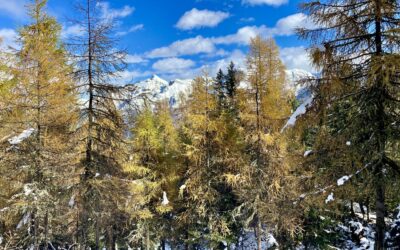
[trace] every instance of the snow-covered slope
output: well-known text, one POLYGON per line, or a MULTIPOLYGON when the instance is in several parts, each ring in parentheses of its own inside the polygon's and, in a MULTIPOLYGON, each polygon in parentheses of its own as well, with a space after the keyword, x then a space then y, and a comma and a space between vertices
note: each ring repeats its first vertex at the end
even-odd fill
POLYGON ((129 99, 135 102, 135 104, 140 106, 146 98, 150 103, 159 101, 166 100, 170 103, 171 107, 175 107, 179 106, 179 100, 180 95, 186 96, 190 94, 191 90, 192 83, 192 79, 183 80, 179 79, 169 82, 163 79, 156 75, 153 75, 151 78, 138 82, 132 85, 125 86, 125 91, 124 98, 129 99))
POLYGON ((286 70, 286 74, 287 86, 290 89, 294 90, 296 96, 299 100, 303 100, 308 98, 309 97, 309 93, 302 82, 302 80, 307 79, 314 76, 311 73, 304 70, 298 69, 293 69, 291 70, 286 70))

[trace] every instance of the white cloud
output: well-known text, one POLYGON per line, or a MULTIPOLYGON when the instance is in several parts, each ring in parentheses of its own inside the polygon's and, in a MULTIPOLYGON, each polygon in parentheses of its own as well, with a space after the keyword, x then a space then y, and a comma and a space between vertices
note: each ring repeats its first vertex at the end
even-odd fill
POLYGON ((260 35, 268 37, 272 36, 271 29, 268 28, 264 25, 258 27, 256 26, 246 26, 241 28, 234 34, 218 37, 211 39, 217 44, 239 44, 246 45, 249 43, 250 39, 258 35, 260 35))
POLYGON ((239 29, 236 33, 224 36, 207 38, 200 36, 176 41, 167 46, 154 49, 145 55, 150 58, 173 57, 186 55, 207 54, 215 54, 217 50, 216 45, 227 45, 231 44, 248 45, 251 38, 261 34, 262 37, 285 36, 289 36, 295 34, 295 29, 299 27, 305 27, 310 28, 315 27, 309 20, 308 16, 302 13, 301 12, 279 19, 274 27, 268 27, 264 25, 258 26, 245 26, 239 29))
POLYGON ((278 35, 290 35, 294 34, 295 30, 298 28, 314 28, 316 27, 308 17, 306 14, 300 13, 295 13, 297 14, 290 15, 286 17, 279 19, 274 28, 274 33, 278 35))
POLYGON ((159 60, 153 64, 152 68, 158 72, 159 73, 175 73, 192 68, 195 64, 195 62, 191 60, 173 57, 172 58, 168 58, 159 60))
POLYGON ((80 36, 82 35, 84 31, 84 27, 80 26, 82 25, 75 24, 77 25, 74 25, 66 27, 64 26, 61 32, 61 36, 64 38, 66 38, 76 36, 80 36))
POLYGON ((141 30, 145 29, 144 28, 144 24, 139 24, 132 26, 132 27, 125 31, 120 31, 115 34, 118 36, 123 36, 128 34, 131 33, 141 30))
POLYGON ((25 16, 26 10, 24 7, 26 5, 27 1, 25 0, 0 0, 0 11, 3 11, 9 14, 11 14, 10 17, 15 18, 20 18, 25 16))
POLYGON ((13 29, 0 29, 0 34, 1 46, 6 48, 10 46, 11 47, 15 48, 16 46, 16 42, 17 34, 15 30, 13 29))
POLYGON ((136 64, 145 63, 148 61, 142 57, 142 56, 134 54, 136 55, 134 55, 128 54, 125 59, 126 63, 131 64, 136 64))
POLYGON ((242 0, 242 4, 254 6, 257 5, 262 5, 279 6, 285 4, 289 1, 287 0, 242 0))
POLYGON ((244 18, 240 18, 240 22, 247 23, 256 21, 255 20, 255 18, 253 17, 246 17, 248 18, 242 17, 244 18))
POLYGON ((155 49, 149 52, 147 55, 150 58, 170 57, 174 57, 184 55, 191 55, 203 53, 213 53, 216 49, 214 43, 211 39, 205 38, 201 36, 197 36, 197 37, 181 40, 176 41, 168 46, 155 49))
POLYGON ((133 26, 129 29, 129 32, 133 32, 138 31, 144 29, 144 25, 142 24, 138 24, 133 26))
POLYGON ((183 30, 187 30, 196 29, 204 27, 215 27, 224 20, 230 16, 230 14, 226 12, 218 11, 203 10, 199 10, 195 8, 192 9, 192 10, 185 12, 176 25, 177 28, 183 30))
POLYGON ((139 71, 135 70, 131 71, 130 70, 126 70, 124 71, 119 73, 119 78, 114 81, 120 85, 129 83, 133 83, 139 78, 147 77, 151 75, 152 73, 148 71, 139 71))
POLYGON ((309 20, 308 16, 302 13, 297 13, 292 15, 279 19, 274 27, 271 28, 264 25, 258 26, 246 26, 241 28, 234 34, 218 37, 211 39, 217 44, 240 44, 245 45, 249 43, 250 39, 257 35, 261 35, 263 37, 283 36, 287 36, 295 34, 295 29, 301 27, 312 28, 316 26, 309 20))
POLYGON ((297 47, 290 47, 282 48, 280 51, 280 55, 282 60, 288 69, 302 69, 308 72, 309 72, 313 73, 317 71, 312 66, 311 61, 307 51, 305 47, 301 46, 297 47))
POLYGON ((221 69, 225 71, 228 66, 229 66, 230 62, 234 62, 237 69, 245 69, 246 65, 245 66, 246 58, 246 54, 244 54, 241 50, 235 49, 237 50, 234 50, 227 56, 226 57, 208 64, 208 65, 203 66, 208 69, 209 73, 213 76, 216 75, 218 70, 221 69))
POLYGON ((134 12, 135 8, 127 5, 120 9, 114 9, 110 8, 110 6, 109 2, 99 2, 95 5, 101 10, 102 18, 112 21, 111 20, 118 18, 122 18, 126 17, 130 15, 134 12))

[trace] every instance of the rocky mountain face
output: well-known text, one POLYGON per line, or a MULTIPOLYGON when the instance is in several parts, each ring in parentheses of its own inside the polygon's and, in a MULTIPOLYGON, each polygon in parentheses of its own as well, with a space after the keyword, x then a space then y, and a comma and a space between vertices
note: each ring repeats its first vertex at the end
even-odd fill
MULTIPOLYGON (((181 97, 187 97, 191 92, 193 79, 177 79, 169 82, 154 74, 151 78, 124 87, 124 99, 128 99, 130 103, 139 106, 147 99, 150 103, 168 99, 169 104, 174 108, 179 106, 181 97)), ((287 70, 286 73, 287 87, 294 90, 296 95, 301 99, 304 94, 304 87, 300 84, 299 80, 312 76, 312 74, 306 71, 298 69, 294 69, 292 70, 287 70)), ((244 88, 248 85, 244 82, 239 85, 244 88)), ((125 103, 119 103, 119 106, 122 108, 127 104, 125 103)))

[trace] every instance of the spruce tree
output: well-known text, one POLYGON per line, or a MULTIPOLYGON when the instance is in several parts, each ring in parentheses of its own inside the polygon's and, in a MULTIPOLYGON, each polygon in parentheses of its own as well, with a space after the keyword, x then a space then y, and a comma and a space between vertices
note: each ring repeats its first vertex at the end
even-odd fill
POLYGON ((237 89, 238 85, 238 80, 237 82, 238 76, 238 72, 236 68, 235 69, 235 64, 232 62, 231 61, 227 69, 227 73, 225 77, 225 81, 227 92, 227 96, 230 96, 228 97, 233 98, 236 94, 237 89))
POLYGON ((224 109, 226 108, 226 96, 227 88, 225 78, 225 76, 222 70, 220 68, 219 71, 218 71, 214 81, 214 90, 217 97, 217 112, 219 112, 219 113, 224 109))

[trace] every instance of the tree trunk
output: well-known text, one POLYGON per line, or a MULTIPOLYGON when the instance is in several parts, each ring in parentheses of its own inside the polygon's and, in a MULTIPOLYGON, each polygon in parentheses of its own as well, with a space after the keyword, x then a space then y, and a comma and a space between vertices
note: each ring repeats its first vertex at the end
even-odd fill
POLYGON ((262 232, 261 227, 261 223, 257 215, 256 217, 256 221, 254 226, 254 230, 255 238, 256 238, 257 250, 262 250, 262 245, 261 230, 262 232))
POLYGON ((95 237, 96 245, 95 249, 98 250, 99 250, 100 244, 100 238, 99 240, 100 236, 99 227, 99 221, 98 223, 99 219, 97 218, 96 217, 95 230, 95 237))
POLYGON ((257 234, 257 248, 258 250, 262 250, 262 231, 261 224, 260 220, 258 220, 257 229, 258 233, 257 234))
POLYGON ((354 207, 353 205, 353 201, 351 199, 350 204, 351 214, 354 218, 355 214, 354 207))
POLYGON ((384 186, 382 182, 382 180, 378 180, 377 184, 376 185, 376 243, 375 248, 376 250, 380 250, 384 249, 385 231, 385 193, 384 186))
POLYGON ((360 208, 361 214, 362 212, 363 220, 366 214, 364 207, 364 203, 362 202, 358 202, 360 208))
POLYGON ((164 239, 162 240, 161 241, 161 250, 165 250, 166 248, 166 243, 164 239))
MULTIPOLYGON (((385 183, 383 171, 384 167, 385 167, 383 162, 385 155, 386 142, 385 121, 385 116, 384 118, 385 110, 384 104, 385 96, 385 87, 383 82, 384 78, 381 64, 376 71, 377 76, 376 79, 376 94, 378 97, 376 101, 377 108, 376 113, 377 117, 377 136, 378 141, 377 150, 380 157, 376 167, 376 178, 375 183, 376 187, 376 232, 375 249, 378 250, 384 249, 385 225, 385 183)), ((383 53, 382 44, 383 46, 382 37, 382 0, 375 0, 374 12, 375 18, 375 45, 376 51, 375 55, 378 59, 382 60, 383 53)))
POLYGON ((48 223, 49 225, 48 218, 48 211, 46 211, 44 222, 45 231, 44 232, 44 240, 45 248, 43 249, 48 250, 48 223))
POLYGON ((147 224, 146 229, 146 250, 150 250, 150 236, 149 227, 147 224))
POLYGON ((110 226, 107 228, 108 242, 107 250, 114 250, 115 248, 113 231, 113 227, 111 226, 110 226))

